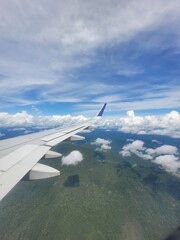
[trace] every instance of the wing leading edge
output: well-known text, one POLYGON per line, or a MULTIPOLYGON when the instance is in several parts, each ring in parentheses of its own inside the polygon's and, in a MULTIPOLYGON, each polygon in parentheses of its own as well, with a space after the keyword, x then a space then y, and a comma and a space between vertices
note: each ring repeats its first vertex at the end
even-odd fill
MULTIPOLYGON (((25 176, 29 175, 29 179, 40 179, 60 175, 60 171, 45 165, 37 163, 43 157, 51 158, 52 157, 59 156, 61 155, 50 150, 51 148, 59 143, 64 141, 68 139, 81 140, 84 138, 75 134, 81 132, 86 129, 92 126, 91 119, 85 123, 68 128, 64 129, 58 129, 58 128, 41 132, 13 138, 0 141, 0 200, 2 200, 7 193, 25 176)), ((106 106, 106 102, 97 114, 96 117, 100 117, 102 116, 106 106)))

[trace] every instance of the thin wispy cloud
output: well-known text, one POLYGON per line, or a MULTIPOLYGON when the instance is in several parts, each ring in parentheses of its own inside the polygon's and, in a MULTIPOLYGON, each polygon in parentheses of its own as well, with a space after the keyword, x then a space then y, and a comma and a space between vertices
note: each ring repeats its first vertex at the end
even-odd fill
POLYGON ((178 10, 180 6, 179 1, 170 2, 161 0, 148 2, 140 1, 136 3, 130 0, 126 1, 70 1, 66 2, 54 0, 50 2, 20 0, 10 1, 1 2, 0 17, 0 76, 1 86, 0 90, 1 108, 5 110, 19 106, 24 107, 32 105, 49 108, 51 103, 57 103, 63 106, 67 103, 72 104, 71 111, 78 109, 83 104, 97 104, 103 101, 108 101, 116 104, 116 111, 127 110, 143 110, 150 109, 179 108, 179 73, 178 60, 179 42, 178 26, 180 18, 178 10))

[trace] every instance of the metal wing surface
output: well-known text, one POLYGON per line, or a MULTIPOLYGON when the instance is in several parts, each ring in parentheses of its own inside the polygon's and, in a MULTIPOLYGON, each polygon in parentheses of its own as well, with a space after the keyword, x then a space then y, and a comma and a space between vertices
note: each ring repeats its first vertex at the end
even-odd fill
MULTIPOLYGON (((84 138, 75 134, 89 128, 92 124, 90 120, 85 123, 63 129, 55 128, 57 129, 48 130, 40 132, 17 137, 0 141, 0 201, 25 175, 28 176, 29 180, 34 179, 40 179, 60 175, 60 171, 46 165, 38 163, 39 160, 44 157, 47 158, 51 158, 60 156, 61 155, 50 150, 54 146, 68 139, 77 140, 81 140, 84 138)), ((105 103, 96 116, 101 117, 105 108, 106 104, 105 103)))

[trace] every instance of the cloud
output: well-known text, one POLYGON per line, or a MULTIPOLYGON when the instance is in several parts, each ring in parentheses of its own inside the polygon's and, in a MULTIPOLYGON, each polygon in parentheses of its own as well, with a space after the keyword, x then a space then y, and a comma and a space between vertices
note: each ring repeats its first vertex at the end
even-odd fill
POLYGON ((76 150, 73 151, 69 154, 67 156, 63 156, 62 159, 62 165, 76 165, 83 160, 83 155, 81 154, 82 153, 76 150))
POLYGON ((127 116, 131 118, 134 118, 135 116, 135 115, 134 111, 130 110, 132 111, 127 111, 127 116))
POLYGON ((124 68, 122 66, 120 70, 118 70, 117 74, 120 75, 126 76, 129 77, 143 73, 143 70, 141 69, 130 67, 124 68))
POLYGON ((159 156, 155 158, 153 162, 159 165, 168 172, 180 177, 180 159, 177 157, 173 155, 161 155, 163 156, 159 156))
MULTIPOLYGON (((106 118, 104 117, 100 119, 95 118, 91 121, 96 126, 100 126, 107 129, 114 128, 114 127, 121 131, 126 133, 145 134, 161 135, 165 135, 176 138, 180 138, 180 114, 175 111, 170 112, 170 113, 158 116, 153 115, 137 116, 135 115, 134 111, 128 111, 127 115, 122 117, 114 118, 106 118)), ((23 112, 18 112, 14 114, 10 114, 6 112, 0 112, 0 127, 20 127, 35 126, 39 128, 46 127, 62 126, 71 125, 82 123, 88 119, 81 115, 75 117, 70 115, 49 115, 51 116, 35 115, 35 116, 27 113, 26 111, 21 111, 23 112)))
POLYGON ((179 177, 180 177, 180 161, 178 149, 176 147, 169 145, 163 145, 160 147, 153 149, 144 147, 144 142, 140 140, 136 140, 133 142, 123 146, 121 151, 119 153, 124 157, 128 157, 133 155, 134 154, 141 158, 145 160, 150 160, 155 163, 159 165, 168 172, 179 177))
POLYGON ((31 133, 33 133, 33 131, 27 130, 22 133, 25 135, 31 133))
POLYGON ((100 138, 97 138, 94 143, 94 144, 99 145, 106 144, 104 145, 108 145, 112 142, 111 141, 100 138))
POLYGON ((100 147, 96 148, 97 151, 104 151, 111 150, 111 145, 110 147, 111 141, 110 140, 106 140, 101 138, 97 138, 94 142, 90 143, 93 145, 96 145, 100 147))
POLYGON ((152 142, 159 144, 161 144, 161 142, 155 139, 153 139, 152 142))
POLYGON ((26 131, 26 128, 22 127, 18 127, 20 128, 12 128, 7 131, 26 131))
POLYGON ((165 135, 170 136, 176 138, 180 138, 180 114, 176 111, 172 111, 169 113, 162 115, 154 115, 136 116, 134 112, 135 111, 128 111, 126 116, 120 117, 121 118, 107 119, 103 119, 99 120, 99 124, 102 126, 107 127, 115 127, 119 129, 119 131, 121 131, 127 133, 144 134, 161 135, 165 135))
POLYGON ((102 144, 101 146, 101 150, 111 150, 111 146, 110 146, 106 144, 102 144))
POLYGON ((126 141, 131 142, 135 141, 133 140, 135 139, 126 139, 126 141))
POLYGON ((9 114, 5 112, 0 112, 0 126, 23 126, 32 125, 33 123, 33 116, 28 114, 27 112, 23 111, 21 112, 19 112, 13 115, 9 114))
POLYGON ((172 155, 170 154, 174 155, 172 154, 176 155, 178 153, 178 149, 176 147, 169 145, 164 145, 155 149, 149 148, 146 150, 147 153, 154 156, 158 156, 163 154, 163 155, 167 154, 172 155))
POLYGON ((169 14, 169 21, 172 21, 172 14, 177 17, 178 17, 177 7, 179 6, 178 1, 173 1, 170 6, 168 1, 154 1, 150 4, 141 0, 138 5, 131 0, 118 2, 114 0, 106 1, 101 0, 97 2, 93 0, 90 4, 88 1, 70 1, 69 3, 53 0, 51 4, 47 2, 43 4, 40 0, 35 3, 30 3, 27 1, 11 1, 11 9, 6 1, 2 4, 1 19, 1 32, 2 35, 12 37, 20 41, 28 40, 37 43, 55 43, 63 45, 65 47, 69 46, 71 51, 76 51, 85 47, 85 43, 88 48, 93 48, 100 44, 114 40, 119 40, 123 41, 128 38, 132 38, 136 34, 148 28, 149 30, 160 25, 166 21, 166 15, 169 14), (26 14, 23 14, 19 7, 20 5, 22 9, 26 9, 26 14), (75 49, 75 45, 77 45, 77 50, 75 49), (101 9, 97 8, 101 5, 101 9))
MULTIPOLYGON (((101 103, 106 101, 110 102, 108 111, 114 113, 120 111, 127 111, 127 110, 131 111, 132 109, 137 110, 168 109, 173 108, 171 109, 179 108, 179 87, 178 83, 173 83, 168 81, 162 82, 162 79, 157 86, 152 87, 152 82, 147 80, 145 87, 142 82, 138 80, 134 82, 132 80, 128 86, 128 84, 124 84, 121 86, 114 84, 115 88, 114 93, 110 95, 107 93, 111 92, 107 89, 107 92, 102 94, 104 95, 100 97, 98 96, 93 98, 93 101, 97 103, 97 102, 101 103), (177 84, 176 88, 174 84, 177 84)), ((84 106, 82 104, 78 104, 79 108, 81 108, 84 106)), ((173 79, 170 75, 168 79, 173 79)))
POLYGON ((5 135, 5 134, 0 132, 0 137, 4 137, 5 135))
MULTIPOLYGON (((105 88, 100 88, 96 86, 98 78, 91 77, 91 86, 87 86, 86 76, 80 79, 81 74, 77 73, 81 69, 86 69, 99 62, 104 57, 98 55, 102 49, 105 53, 115 46, 120 49, 120 44, 127 43, 137 37, 143 49, 162 47, 166 41, 162 38, 157 38, 154 32, 161 33, 164 29, 168 28, 168 35, 174 36, 179 25, 179 1, 170 2, 165 0, 147 2, 140 0, 138 5, 132 0, 125 1, 107 0, 92 1, 82 0, 75 1, 71 0, 67 2, 65 1, 52 0, 51 2, 19 0, 12 1, 2 1, 0 12, 0 67, 1 87, 0 91, 1 101, 1 107, 7 106, 36 104, 50 102, 71 102, 76 103, 83 102, 91 97, 100 101, 105 97, 101 96, 95 96, 96 90, 104 95, 109 94, 109 99, 117 100, 119 91, 119 82, 116 86, 116 97, 112 96, 111 83, 104 83, 105 88), (155 35, 156 41, 152 41, 152 36, 146 41, 142 41, 143 32, 145 34, 155 35), (85 94, 81 89, 86 88, 85 94)), ((134 66, 132 60, 136 56, 129 56, 126 64, 112 64, 113 72, 117 75, 131 77, 143 73, 144 69, 138 66, 134 66)), ((135 103, 125 101, 122 105, 119 101, 119 110, 123 104, 123 109, 135 109, 131 106, 138 106, 139 109, 144 107, 143 101, 139 101, 135 103)), ((176 37, 171 37, 171 44, 178 49, 178 33, 176 37)), ((170 101, 172 107, 178 104, 177 97, 170 101)), ((162 101, 160 101, 153 106, 168 106, 162 101)), ((124 62, 125 62, 123 51, 120 51, 124 62)), ((146 106, 152 106, 150 99, 146 106)), ((101 74, 105 72, 103 68, 101 74)))
POLYGON ((47 127, 62 126, 62 127, 69 124, 70 125, 78 124, 83 122, 87 120, 86 118, 81 115, 79 116, 74 117, 69 115, 63 115, 41 116, 34 116, 24 111, 13 114, 9 114, 6 112, 0 112, 0 126, 3 127, 17 127, 19 126, 21 128, 16 128, 10 129, 11 131, 20 130, 27 130, 21 127, 25 127, 34 126, 41 128, 42 127, 47 127))
POLYGON ((146 148, 144 146, 144 142, 140 140, 136 140, 124 146, 123 147, 121 151, 120 152, 121 155, 125 157, 132 156, 130 155, 134 154, 140 157, 149 160, 147 159, 152 159, 152 156, 149 155, 144 153, 144 151, 146 148))
POLYGON ((134 152, 138 150, 144 150, 144 146, 143 148, 144 142, 140 140, 135 140, 137 141, 134 141, 131 143, 124 146, 123 149, 122 155, 126 155, 126 153, 130 154, 130 152, 134 152))

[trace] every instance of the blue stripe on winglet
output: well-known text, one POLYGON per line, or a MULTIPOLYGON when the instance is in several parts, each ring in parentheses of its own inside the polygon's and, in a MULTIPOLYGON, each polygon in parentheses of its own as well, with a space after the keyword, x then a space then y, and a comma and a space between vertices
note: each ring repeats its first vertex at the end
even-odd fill
POLYGON ((97 116, 102 116, 104 111, 107 104, 108 103, 105 103, 98 113, 97 116))

